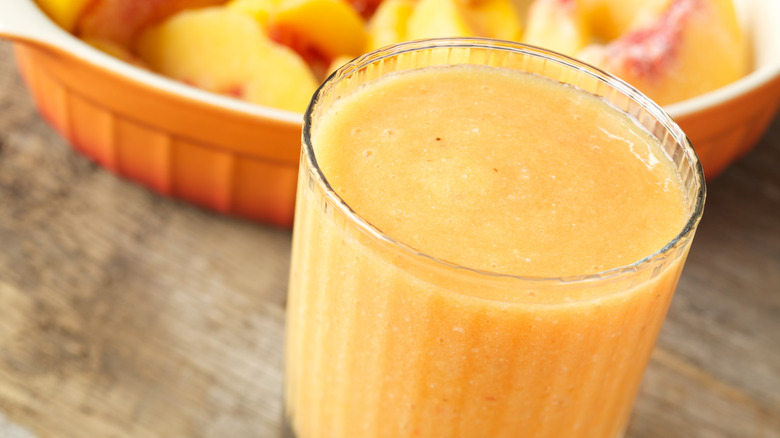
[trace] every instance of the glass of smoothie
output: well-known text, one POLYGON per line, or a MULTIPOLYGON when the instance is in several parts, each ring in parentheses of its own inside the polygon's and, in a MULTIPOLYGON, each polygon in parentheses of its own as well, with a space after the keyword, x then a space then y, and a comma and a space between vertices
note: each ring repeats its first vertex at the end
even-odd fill
POLYGON ((288 434, 298 438, 454 437, 615 438, 623 434, 644 371, 671 300, 704 205, 705 184, 699 160, 680 128, 655 104, 622 81, 578 61, 534 47, 483 39, 444 39, 405 43, 364 55, 339 69, 319 89, 305 115, 293 245, 286 332, 285 407, 288 434))

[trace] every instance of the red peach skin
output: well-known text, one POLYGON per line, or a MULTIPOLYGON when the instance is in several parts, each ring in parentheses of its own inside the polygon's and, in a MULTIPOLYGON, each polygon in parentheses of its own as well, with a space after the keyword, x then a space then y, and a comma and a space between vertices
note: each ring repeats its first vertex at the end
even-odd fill
POLYGON ((630 32, 605 46, 591 46, 583 50, 578 56, 585 61, 605 69, 630 83, 663 106, 702 94, 733 82, 749 72, 749 54, 731 0, 673 0, 663 14, 653 23, 630 32))

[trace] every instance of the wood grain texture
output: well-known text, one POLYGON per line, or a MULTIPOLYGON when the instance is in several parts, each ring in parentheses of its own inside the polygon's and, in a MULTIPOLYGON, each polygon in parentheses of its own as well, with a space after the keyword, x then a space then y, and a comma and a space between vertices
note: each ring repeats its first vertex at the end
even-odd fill
MULTIPOLYGON (((281 429, 281 392, 284 313, 291 236, 289 232, 207 212, 156 194, 112 175, 72 150, 39 117, 15 70, 9 43, 0 43, 0 437, 26 438, 137 437, 278 437, 281 429)), ((628 438, 780 438, 780 116, 757 148, 710 185, 707 207, 669 315, 647 373, 627 434, 628 438)))

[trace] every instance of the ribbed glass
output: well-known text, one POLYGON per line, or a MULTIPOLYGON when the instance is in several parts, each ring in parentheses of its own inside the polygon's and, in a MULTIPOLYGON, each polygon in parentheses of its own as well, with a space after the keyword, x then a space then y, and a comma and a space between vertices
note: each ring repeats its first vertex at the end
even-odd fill
POLYGON ((682 131, 659 107, 625 83, 585 64, 541 49, 511 43, 479 39, 445 39, 405 43, 362 56, 338 70, 319 89, 304 119, 303 148, 299 177, 287 321, 285 401, 289 427, 298 438, 347 437, 482 437, 615 438, 621 436, 645 367, 667 311, 704 204, 705 188, 701 165, 682 131), (498 274, 446 263, 394 240, 357 215, 331 189, 317 165, 310 134, 335 101, 364 84, 394 72, 432 65, 477 64, 512 68, 545 76, 601 96, 634 118, 659 140, 670 160, 676 165, 687 197, 690 218, 682 231, 661 250, 634 264, 593 275, 559 278, 535 278, 498 274))

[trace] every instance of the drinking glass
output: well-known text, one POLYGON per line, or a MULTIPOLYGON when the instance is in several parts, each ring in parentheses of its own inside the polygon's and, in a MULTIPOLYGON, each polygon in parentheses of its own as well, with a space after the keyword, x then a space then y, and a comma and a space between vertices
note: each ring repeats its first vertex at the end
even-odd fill
POLYGON ((485 437, 614 438, 622 436, 647 362, 660 330, 703 209, 706 188, 700 162, 684 134, 661 108, 625 83, 584 63, 538 48, 486 39, 441 39, 403 43, 361 56, 335 72, 317 91, 305 115, 293 243, 286 332, 285 413, 289 434, 298 438, 345 437, 365 438, 386 437, 485 437), (543 76, 601 97, 643 126, 657 140, 679 176, 686 199, 687 223, 662 249, 633 264, 594 274, 556 278, 528 277, 498 274, 442 261, 392 238, 360 216, 334 192, 318 165, 312 133, 341 96, 360 92, 361 85, 397 72, 432 66, 464 64, 483 65, 514 69, 543 76))

